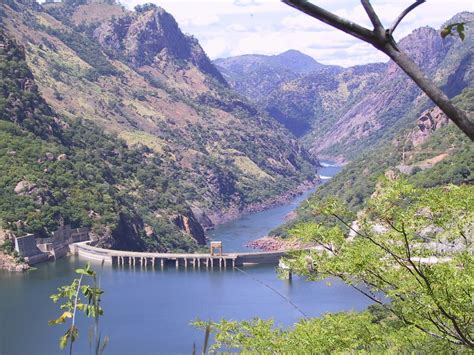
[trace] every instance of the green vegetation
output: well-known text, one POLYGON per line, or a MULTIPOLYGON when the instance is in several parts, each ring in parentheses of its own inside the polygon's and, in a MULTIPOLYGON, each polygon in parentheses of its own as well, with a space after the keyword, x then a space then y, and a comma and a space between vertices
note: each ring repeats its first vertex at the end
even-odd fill
MULTIPOLYGON (((456 348, 419 332, 397 320, 379 307, 370 306, 368 311, 357 313, 347 313, 327 314, 320 318, 304 319, 299 321, 290 329, 276 328, 272 320, 256 320, 239 322, 233 321, 224 321, 211 325, 211 331, 215 333, 215 341, 210 350, 221 349, 237 349, 244 354, 331 354, 354 353, 425 353, 452 352, 456 348)), ((194 324, 202 329, 207 323, 199 321, 194 324)))
POLYGON ((46 237, 62 223, 70 224, 74 227, 89 226, 97 234, 102 236, 106 246, 139 250, 192 250, 197 247, 190 237, 185 235, 165 217, 172 212, 181 211, 185 213, 189 211, 180 192, 179 182, 168 174, 176 168, 169 168, 148 148, 141 146, 130 150, 122 140, 106 135, 92 123, 87 121, 70 121, 58 118, 39 95, 32 76, 25 63, 23 51, 13 42, 8 40, 2 35, 1 39, 5 46, 0 55, 0 168, 3 172, 0 178, 0 219, 1 225, 17 234, 33 233, 40 237, 46 237), (147 219, 155 230, 153 237, 144 237, 143 219, 147 219), (151 217, 160 212, 164 217, 159 220, 151 217))
POLYGON ((79 331, 76 325, 76 319, 78 311, 82 312, 87 318, 94 318, 94 323, 93 334, 90 335, 94 349, 94 354, 98 355, 102 354, 108 342, 108 336, 103 339, 99 331, 99 319, 103 314, 103 310, 101 306, 101 298, 104 292, 100 287, 100 281, 96 272, 92 269, 88 263, 83 269, 76 269, 76 273, 81 276, 73 280, 71 284, 59 287, 58 292, 50 297, 54 303, 58 303, 61 299, 65 301, 60 307, 62 314, 56 319, 48 322, 49 325, 60 325, 65 323, 70 319, 71 323, 66 332, 59 340, 59 346, 61 350, 65 348, 69 342, 69 354, 71 355, 73 351, 73 345, 79 336, 79 331), (91 279, 92 285, 87 285, 85 277, 91 279))
MULTIPOLYGON (((275 200, 275 196, 296 190, 298 186, 315 178, 314 162, 292 137, 269 117, 257 111, 255 107, 227 87, 214 69, 195 39, 187 36, 165 18, 146 16, 111 6, 79 7, 83 0, 44 5, 40 8, 18 2, 14 10, 6 6, 0 6, 8 15, 4 17, 6 28, 16 28, 25 35, 23 44, 40 87, 52 108, 62 115, 50 112, 45 116, 54 117, 58 132, 51 135, 48 128, 38 124, 46 133, 41 137, 59 144, 54 153, 49 146, 43 150, 54 155, 67 154, 69 163, 73 161, 77 150, 87 159, 95 149, 96 141, 88 140, 90 146, 74 145, 81 139, 68 132, 76 142, 60 139, 69 129, 62 126, 63 122, 73 130, 92 127, 90 120, 107 132, 115 132, 126 141, 128 147, 120 140, 106 135, 94 136, 100 143, 104 139, 114 147, 93 167, 98 169, 94 176, 112 176, 103 185, 111 188, 86 202, 66 196, 62 201, 81 202, 83 206, 107 194, 107 201, 121 201, 113 207, 92 212, 111 214, 112 231, 120 230, 122 220, 137 221, 137 230, 143 230, 142 222, 152 226, 157 234, 170 236, 161 242, 142 236, 129 242, 141 249, 134 241, 141 240, 154 248, 170 248, 179 238, 180 232, 175 229, 170 233, 168 219, 179 212, 188 214, 192 205, 210 216, 244 210, 251 205, 263 206, 275 200), (168 51, 162 50, 160 43, 154 43, 161 36, 168 51), (137 151, 138 157, 132 157, 123 151, 137 151), (144 52, 150 60, 142 67, 144 52), (125 210, 118 219, 119 207, 125 210), (55 17, 61 24, 56 23, 49 15, 55 17), (82 122, 79 127, 71 121, 82 122), (98 13, 87 13, 92 8, 98 13)), ((103 233, 106 229, 98 217, 88 218, 90 210, 81 209, 82 217, 68 216, 67 222, 84 223, 103 233)), ((185 250, 192 241, 187 237, 178 249, 185 250)), ((155 11, 153 7, 144 5, 139 11, 155 11)), ((45 223, 53 228, 57 224, 54 218, 45 223)), ((38 169, 38 179, 46 167, 41 165, 38 169)), ((8 187, 12 191, 21 178, 8 187)), ((96 208, 107 204, 97 201, 96 208)), ((43 165, 54 164, 44 161, 43 165)), ((12 121, 12 116, 4 119, 12 121)))
MULTIPOLYGON (((335 195, 346 203, 354 211, 361 209, 367 200, 375 191, 378 179, 389 171, 396 175, 404 175, 399 170, 399 166, 404 165, 410 167, 410 172, 405 174, 408 181, 420 187, 429 187, 442 186, 450 183, 458 185, 472 183, 474 171, 474 153, 471 142, 458 128, 451 124, 437 129, 426 141, 415 147, 411 141, 410 135, 417 129, 412 124, 399 132, 393 140, 380 144, 369 151, 362 154, 356 159, 345 166, 339 174, 318 189, 309 199, 310 203, 323 200, 335 195), (422 164, 427 160, 438 157, 447 154, 442 160, 433 164, 422 164)), ((280 236, 288 236, 288 230, 294 225, 302 221, 308 221, 313 219, 304 202, 298 210, 298 219, 276 229, 271 233, 280 236)), ((467 87, 454 101, 456 105, 470 112, 474 112, 474 89, 467 87)))
POLYGON ((73 31, 67 31, 54 29, 49 27, 45 27, 44 30, 49 34, 58 38, 70 48, 75 51, 78 57, 93 67, 86 75, 85 79, 92 81, 97 80, 99 76, 103 75, 108 76, 119 76, 120 72, 112 65, 98 44, 79 32, 73 31))
POLYGON ((366 208, 355 215, 341 202, 333 199, 311 204, 310 208, 314 216, 319 216, 321 222, 308 222, 297 225, 290 232, 297 240, 316 244, 323 249, 295 253, 284 261, 292 270, 310 280, 321 280, 331 277, 337 277, 358 290, 378 305, 365 312, 330 314, 320 319, 306 319, 299 322, 290 330, 275 329, 271 321, 234 322, 222 321, 212 326, 216 336, 215 348, 237 348, 246 352, 271 353, 304 352, 328 353, 339 352, 386 352, 390 353, 427 352, 468 352, 474 348, 474 306, 471 299, 474 289, 474 257, 471 253, 473 242, 470 230, 474 222, 474 186, 451 186, 427 189, 415 187, 402 179, 380 181, 376 194, 367 202, 366 208))

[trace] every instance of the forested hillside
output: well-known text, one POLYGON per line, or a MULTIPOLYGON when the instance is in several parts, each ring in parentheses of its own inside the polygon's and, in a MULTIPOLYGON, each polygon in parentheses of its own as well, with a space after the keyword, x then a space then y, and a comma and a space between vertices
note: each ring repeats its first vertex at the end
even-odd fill
POLYGON ((255 108, 250 102, 234 93, 208 58, 196 39, 182 33, 173 17, 163 9, 153 5, 137 7, 137 11, 129 11, 117 5, 79 1, 36 5, 14 0, 1 4, 3 27, 6 33, 25 47, 27 62, 35 77, 40 91, 46 101, 58 114, 74 120, 92 121, 110 134, 115 134, 130 146, 139 145, 146 146, 166 164, 172 166, 182 189, 181 193, 200 221, 208 226, 237 215, 246 210, 257 209, 276 201, 283 193, 294 193, 314 180, 316 162, 281 125, 255 108))
MULTIPOLYGON (((310 201, 321 201, 332 197, 336 197, 345 202, 355 211, 359 210, 376 189, 377 183, 382 176, 395 177, 404 177, 411 183, 420 187, 428 188, 450 184, 472 184, 474 180, 474 147, 469 138, 454 125, 447 118, 438 108, 433 108, 426 111, 415 121, 400 131, 391 141, 382 143, 362 155, 345 166, 341 172, 327 183, 318 188, 315 194, 311 196, 310 201)), ((454 101, 457 106, 467 111, 471 116, 474 112, 474 88, 465 88, 461 94, 455 97, 454 101)), ((303 203, 298 212, 299 217, 290 223, 292 225, 311 218, 305 209, 306 203, 303 203)), ((289 224, 277 230, 274 234, 285 235, 289 224)))
POLYGON ((106 135, 92 122, 63 118, 52 110, 40 95, 35 81, 26 63, 24 50, 14 41, 1 32, 0 37, 0 152, 1 185, 0 208, 1 227, 18 235, 34 233, 39 237, 46 237, 61 224, 70 224, 75 227, 89 226, 104 246, 123 249, 145 250, 184 250, 193 249, 204 242, 203 235, 194 234, 195 240, 181 231, 168 219, 171 214, 180 213, 192 218, 192 213, 185 201, 175 167, 164 162, 150 149, 143 146, 129 149, 122 139, 106 135))

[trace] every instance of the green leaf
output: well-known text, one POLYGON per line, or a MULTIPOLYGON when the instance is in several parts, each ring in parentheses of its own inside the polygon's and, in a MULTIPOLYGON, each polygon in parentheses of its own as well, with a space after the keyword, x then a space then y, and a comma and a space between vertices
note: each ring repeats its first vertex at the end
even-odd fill
POLYGON ((69 336, 67 332, 66 334, 61 337, 60 336, 59 342, 59 346, 62 351, 66 346, 68 342, 69 336))
POLYGON ((57 319, 48 321, 48 325, 53 326, 51 325, 56 325, 65 323, 66 319, 68 318, 72 318, 72 313, 68 311, 66 311, 58 318, 57 319))
POLYGON ((457 31, 462 41, 463 40, 465 39, 464 29, 465 31, 464 24, 465 23, 459 23, 457 26, 457 31))

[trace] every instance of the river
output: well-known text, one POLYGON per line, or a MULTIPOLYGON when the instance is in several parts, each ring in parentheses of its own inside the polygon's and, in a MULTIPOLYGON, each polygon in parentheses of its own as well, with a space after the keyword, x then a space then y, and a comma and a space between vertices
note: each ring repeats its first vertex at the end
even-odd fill
MULTIPOLYGON (((106 291, 103 297, 104 315, 101 319, 101 332, 111 338, 105 354, 190 354, 195 342, 199 351, 204 335, 189 324, 194 319, 212 320, 227 319, 242 320, 257 317, 274 320, 278 325, 289 326, 302 317, 301 313, 263 283, 273 288, 297 305, 308 316, 316 317, 328 312, 365 309, 370 303, 366 298, 341 282, 308 282, 296 276, 290 281, 277 279, 274 266, 245 267, 246 274, 234 270, 218 271, 176 270, 172 268, 162 271, 145 271, 130 269, 118 269, 112 266, 105 266, 101 273, 102 288, 106 291)), ((58 307, 48 298, 59 286, 70 283, 75 276, 74 269, 84 265, 84 261, 73 256, 56 261, 39 265, 37 269, 24 274, 0 272, 0 355, 50 355, 63 353, 58 349, 58 341, 66 326, 49 327, 47 321, 60 315, 58 307)), ((211 237, 222 241, 227 251, 245 250, 245 245, 248 241, 265 235, 272 229, 284 222, 284 217, 305 198, 307 194, 296 198, 288 204, 245 216, 239 219, 222 225, 209 233, 211 237)), ((88 339, 89 321, 81 319, 78 325, 81 335, 75 346, 75 354, 89 354, 88 339)), ((339 171, 338 167, 328 166, 320 170, 321 176, 332 177, 339 171)))

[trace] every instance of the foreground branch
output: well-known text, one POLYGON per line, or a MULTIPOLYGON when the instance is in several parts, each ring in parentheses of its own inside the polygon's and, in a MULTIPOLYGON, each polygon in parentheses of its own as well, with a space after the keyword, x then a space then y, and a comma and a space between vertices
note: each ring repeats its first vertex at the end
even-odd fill
POLYGON ((374 30, 370 30, 353 22, 338 16, 318 6, 311 3, 307 0, 282 0, 282 2, 298 10, 327 24, 353 36, 373 46, 390 57, 418 86, 447 116, 453 122, 474 142, 474 123, 465 112, 455 107, 446 95, 438 88, 434 82, 427 78, 418 66, 402 51, 398 47, 392 35, 398 25, 407 14, 419 5, 425 2, 425 0, 418 0, 402 12, 395 21, 391 28, 386 30, 381 23, 379 18, 372 7, 369 0, 361 0, 362 4, 374 26, 374 30))

